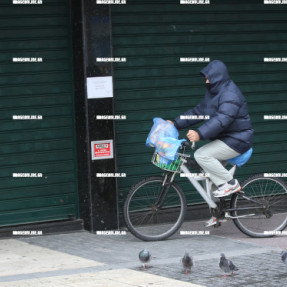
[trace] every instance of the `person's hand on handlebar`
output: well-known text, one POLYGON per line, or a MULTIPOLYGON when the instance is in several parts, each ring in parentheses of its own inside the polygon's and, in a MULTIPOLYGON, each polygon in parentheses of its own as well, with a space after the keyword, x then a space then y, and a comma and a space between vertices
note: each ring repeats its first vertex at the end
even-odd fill
POLYGON ((196 142, 200 140, 200 137, 198 133, 194 130, 189 130, 186 136, 187 136, 188 139, 192 142, 196 142))

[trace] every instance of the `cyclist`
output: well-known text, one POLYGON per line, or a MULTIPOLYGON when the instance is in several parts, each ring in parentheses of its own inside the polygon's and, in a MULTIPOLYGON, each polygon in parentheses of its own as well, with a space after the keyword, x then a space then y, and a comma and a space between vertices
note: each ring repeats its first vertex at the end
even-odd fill
MULTIPOLYGON (((203 99, 197 106, 189 110, 182 115, 187 116, 209 116, 209 119, 196 130, 189 130, 187 134, 188 139, 193 142, 210 139, 211 141, 197 150, 194 155, 196 161, 205 172, 209 174, 212 181, 216 186, 217 190, 213 192, 214 197, 222 197, 227 196, 241 189, 240 185, 224 166, 226 160, 237 156, 245 152, 250 149, 252 143, 253 131, 246 101, 238 87, 230 78, 227 68, 223 62, 218 60, 214 60, 207 65, 200 73, 205 78, 207 90, 203 99)), ((193 125, 202 121, 202 117, 190 119, 181 119, 179 115, 173 122, 169 120, 179 130, 193 125)), ((211 226, 216 224, 216 218, 212 217, 206 224, 206 226, 211 226)))

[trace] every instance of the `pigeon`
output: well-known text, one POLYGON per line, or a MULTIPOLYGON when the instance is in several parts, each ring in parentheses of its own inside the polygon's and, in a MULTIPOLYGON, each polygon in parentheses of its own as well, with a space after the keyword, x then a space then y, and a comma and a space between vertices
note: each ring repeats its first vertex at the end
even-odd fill
POLYGON ((282 251, 281 254, 281 258, 283 262, 283 263, 287 265, 287 251, 282 251))
POLYGON ((142 263, 143 269, 147 268, 145 267, 150 267, 150 266, 146 264, 151 260, 151 256, 150 252, 146 249, 143 249, 143 250, 139 252, 139 259, 142 263))
MULTIPOLYGON (((221 256, 219 266, 225 273, 229 273, 232 272, 231 276, 232 275, 233 277, 234 271, 238 271, 239 269, 235 266, 231 260, 226 259, 225 255, 222 252, 221 256)), ((223 276, 226 277, 226 274, 223 276)))
POLYGON ((186 251, 185 254, 181 261, 183 266, 185 269, 185 273, 188 274, 188 270, 192 271, 191 270, 191 268, 193 265, 193 258, 190 256, 189 255, 186 251))

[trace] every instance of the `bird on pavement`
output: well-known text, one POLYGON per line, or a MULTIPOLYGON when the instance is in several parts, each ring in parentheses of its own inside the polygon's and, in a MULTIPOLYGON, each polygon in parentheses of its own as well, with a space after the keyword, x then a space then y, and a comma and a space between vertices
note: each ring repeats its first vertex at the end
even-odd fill
POLYGON ((191 267, 193 266, 193 260, 192 256, 189 256, 189 253, 185 252, 185 254, 181 261, 184 268, 185 269, 185 273, 188 274, 188 270, 191 271, 191 267))
MULTIPOLYGON (((231 272, 232 277, 234 273, 234 271, 238 271, 239 269, 235 266, 231 260, 226 259, 225 255, 222 252, 221 256, 219 266, 225 273, 229 273, 231 272)), ((222 277, 226 277, 226 274, 225 275, 222 277)))
POLYGON ((147 268, 145 267, 149 267, 151 266, 146 263, 150 262, 151 258, 151 254, 150 253, 147 249, 144 249, 140 251, 139 254, 139 259, 141 262, 144 270, 145 269, 147 268))

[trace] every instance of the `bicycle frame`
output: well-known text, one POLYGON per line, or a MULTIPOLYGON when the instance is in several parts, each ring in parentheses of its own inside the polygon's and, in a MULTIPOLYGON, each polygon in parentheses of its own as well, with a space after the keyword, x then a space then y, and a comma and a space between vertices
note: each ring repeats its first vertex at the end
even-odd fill
MULTIPOLYGON (((198 176, 187 176, 188 180, 201 196, 208 205, 210 209, 219 209, 219 211, 227 213, 240 210, 251 210, 258 209, 260 205, 262 209, 262 204, 255 199, 252 199, 245 196, 244 193, 237 193, 242 197, 256 204, 256 206, 252 207, 245 207, 233 209, 229 208, 224 210, 218 203, 222 201, 218 198, 214 197, 211 190, 213 183, 209 177, 197 175, 198 176), (204 182, 203 186, 199 183, 200 181, 204 182)), ((161 209, 166 197, 170 187, 173 181, 175 176, 178 172, 186 174, 192 174, 186 165, 186 158, 191 156, 183 153, 178 153, 178 155, 182 157, 181 159, 183 162, 179 170, 174 172, 174 171, 169 171, 169 173, 165 175, 165 178, 158 198, 154 206, 156 209, 161 209)), ((232 164, 232 168, 229 169, 230 174, 233 176, 235 173, 237 166, 232 164)))
MULTIPOLYGON (((211 187, 213 183, 212 182, 208 177, 198 176, 194 176, 196 177, 187 177, 187 178, 197 191, 199 193, 209 206, 211 208, 217 208, 217 204, 216 203, 212 198, 211 187), (200 181, 205 181, 205 189, 203 188, 199 182, 200 181)), ((191 174, 190 170, 189 170, 185 164, 184 163, 181 167, 181 171, 185 174, 191 174)), ((236 170, 236 166, 234 164, 233 166, 229 171, 233 176, 236 170)))
MULTIPOLYGON (((213 183, 212 182, 209 177, 197 176, 194 177, 187 177, 190 182, 195 188, 202 197, 205 200, 209 207, 214 209, 218 207, 219 206, 215 203, 220 201, 219 199, 215 198, 216 202, 213 200, 212 196, 211 187, 213 183), (199 182, 200 181, 205 181, 205 189, 203 188, 199 182)), ((249 210, 258 209, 258 206, 259 206, 263 205, 259 202, 243 195, 241 195, 242 197, 247 199, 257 204, 257 206, 243 208, 245 207, 232 209, 230 208, 220 210, 223 212, 229 212, 241 210, 249 210)), ((191 172, 190 171, 184 163, 181 167, 181 171, 186 174, 190 174, 191 172)), ((232 177, 235 173, 236 169, 236 165, 233 165, 233 166, 229 171, 232 175, 232 177)))

